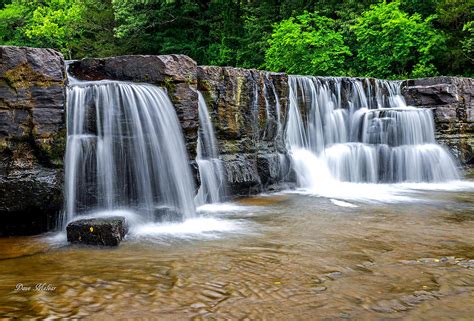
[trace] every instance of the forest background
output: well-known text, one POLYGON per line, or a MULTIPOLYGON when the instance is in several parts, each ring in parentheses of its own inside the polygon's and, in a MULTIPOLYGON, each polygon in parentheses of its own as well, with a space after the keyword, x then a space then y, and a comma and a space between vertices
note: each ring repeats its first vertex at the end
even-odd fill
POLYGON ((474 46, 474 0, 409 0, 387 1, 359 0, 329 0, 315 1, 293 0, 196 0, 0 0, 0 44, 52 48, 59 50, 68 59, 111 56, 127 54, 167 54, 176 53, 188 55, 203 65, 221 65, 282 71, 292 74, 306 74, 324 76, 364 76, 393 79, 446 75, 473 76, 474 46))

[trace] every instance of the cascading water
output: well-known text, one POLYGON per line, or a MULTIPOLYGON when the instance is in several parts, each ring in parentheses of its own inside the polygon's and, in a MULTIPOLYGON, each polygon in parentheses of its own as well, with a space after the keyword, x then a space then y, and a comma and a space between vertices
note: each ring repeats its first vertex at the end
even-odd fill
POLYGON ((360 183, 439 182, 454 180, 459 178, 455 164, 448 152, 435 142, 432 110, 407 107, 400 93, 400 83, 395 81, 348 79, 289 76, 289 112, 286 133, 286 142, 292 158, 299 185, 303 187, 313 187, 324 182, 342 181, 360 183))
POLYGON ((66 157, 66 208, 65 223, 78 215, 96 212, 123 209, 134 211, 145 223, 157 220, 172 220, 188 218, 195 216, 195 206, 193 200, 194 187, 182 133, 175 111, 165 91, 153 85, 111 81, 74 82, 68 89, 67 116, 68 135, 66 157))
POLYGON ((206 103, 201 93, 198 90, 198 98, 199 120, 200 126, 197 147, 197 156, 196 161, 199 167, 200 179, 201 184, 195 199, 196 204, 198 206, 210 203, 218 203, 223 201, 226 189, 226 183, 223 165, 219 158, 217 144, 211 120, 208 112, 206 103))

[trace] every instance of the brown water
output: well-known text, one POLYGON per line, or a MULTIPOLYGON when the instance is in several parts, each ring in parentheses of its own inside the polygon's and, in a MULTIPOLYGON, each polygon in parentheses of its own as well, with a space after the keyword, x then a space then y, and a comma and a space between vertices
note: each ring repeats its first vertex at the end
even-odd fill
POLYGON ((473 192, 416 192, 419 201, 393 204, 352 202, 360 207, 354 208, 336 206, 329 199, 295 194, 270 195, 239 200, 245 211, 207 214, 234 228, 227 231, 189 235, 176 233, 152 238, 130 238, 114 250, 65 245, 42 236, 38 237, 0 239, 0 317, 23 318, 41 317, 107 319, 149 318, 166 320, 197 319, 271 319, 288 320, 331 319, 429 320, 440 319, 474 320, 474 196, 473 192), (29 291, 14 291, 18 283, 32 287, 29 291), (51 284, 50 289, 34 290, 37 283, 51 284))

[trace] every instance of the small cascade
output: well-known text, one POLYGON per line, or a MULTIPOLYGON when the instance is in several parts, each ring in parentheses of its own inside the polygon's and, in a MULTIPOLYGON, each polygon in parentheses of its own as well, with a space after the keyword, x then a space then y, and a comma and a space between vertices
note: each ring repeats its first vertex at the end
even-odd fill
POLYGON ((194 187, 183 137, 176 113, 165 91, 153 85, 111 81, 97 81, 93 82, 74 82, 67 90, 67 121, 68 133, 65 176, 66 194, 66 208, 65 223, 78 215, 104 211, 129 210, 136 212, 144 222, 178 220, 195 216, 195 206, 193 200, 194 187))
POLYGON ((314 186, 315 182, 308 183, 308 180, 330 180, 362 183, 435 182, 454 180, 459 178, 455 164, 448 152, 436 143, 434 135, 435 129, 431 110, 407 107, 400 91, 400 82, 368 79, 328 78, 289 76, 289 113, 285 139, 293 159, 293 164, 300 186, 314 186), (311 152, 315 157, 308 157, 307 151, 311 152))
POLYGON ((226 190, 226 181, 222 162, 219 158, 217 144, 211 120, 208 112, 206 103, 201 93, 198 91, 199 101, 198 99, 199 119, 200 126, 197 147, 197 156, 196 161, 199 167, 200 179, 201 184, 195 199, 196 205, 198 206, 210 203, 218 203, 223 201, 226 190))
MULTIPOLYGON (((268 73, 264 73, 263 77, 263 95, 265 104, 266 118, 266 132, 270 132, 269 136, 276 140, 281 138, 282 132, 280 99, 279 99, 277 91, 273 82, 270 78, 268 73)), ((258 103, 258 96, 255 96, 254 101, 258 103)))

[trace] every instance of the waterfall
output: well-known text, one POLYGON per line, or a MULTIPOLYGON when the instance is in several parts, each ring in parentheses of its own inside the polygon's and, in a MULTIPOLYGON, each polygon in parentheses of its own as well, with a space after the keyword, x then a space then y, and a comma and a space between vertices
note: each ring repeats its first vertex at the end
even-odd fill
POLYGON ((326 181, 342 181, 358 183, 438 182, 454 180, 459 178, 455 164, 448 152, 435 141, 433 115, 431 109, 420 109, 406 106, 404 99, 400 91, 400 82, 369 79, 328 78, 289 76, 289 112, 285 140, 293 160, 293 165, 300 186, 307 187, 326 181))
POLYGON ((195 208, 193 200, 194 187, 183 137, 176 113, 165 91, 158 87, 148 84, 141 84, 113 81, 97 81, 95 82, 76 82, 67 88, 67 140, 65 178, 66 192, 66 208, 65 223, 78 215, 104 211, 123 209, 134 211, 146 222, 189 218, 195 216, 195 208))
POLYGON ((208 112, 206 103, 201 93, 198 90, 198 100, 199 120, 200 126, 197 147, 197 156, 196 161, 199 167, 200 179, 201 184, 195 199, 196 205, 203 205, 209 203, 215 203, 222 202, 225 195, 226 187, 226 181, 222 162, 219 158, 217 144, 211 120, 208 112))

